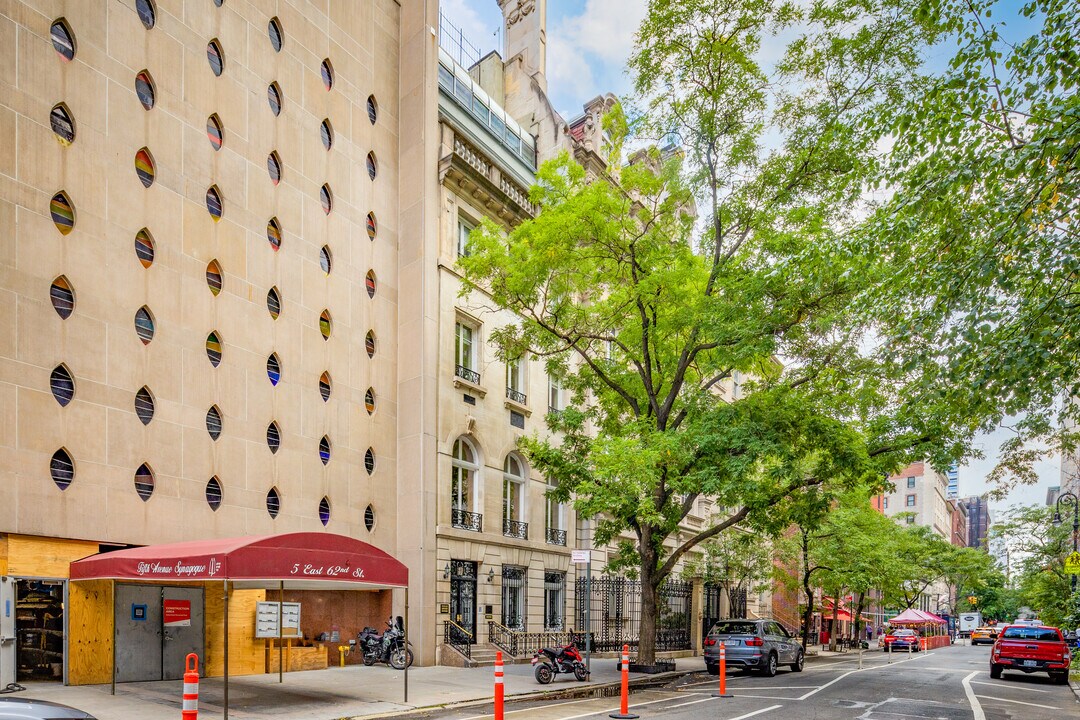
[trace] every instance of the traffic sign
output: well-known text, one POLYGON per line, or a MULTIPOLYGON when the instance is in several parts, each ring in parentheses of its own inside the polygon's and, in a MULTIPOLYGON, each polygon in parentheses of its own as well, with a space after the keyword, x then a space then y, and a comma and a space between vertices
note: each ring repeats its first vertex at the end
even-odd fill
POLYGON ((591 554, 589 550, 571 550, 571 560, 572 564, 589 564, 591 559, 591 554))
POLYGON ((1080 575, 1080 552, 1075 551, 1065 559, 1064 568, 1064 572, 1067 574, 1076 575, 1080 575))

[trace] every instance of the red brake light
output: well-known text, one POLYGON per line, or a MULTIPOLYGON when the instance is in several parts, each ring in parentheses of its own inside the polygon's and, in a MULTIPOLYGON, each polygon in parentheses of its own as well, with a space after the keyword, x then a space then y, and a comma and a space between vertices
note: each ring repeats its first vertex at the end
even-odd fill
POLYGON ((746 646, 758 647, 763 646, 764 643, 762 638, 758 637, 753 637, 745 641, 746 646))
POLYGON ((885 641, 888 642, 894 641, 896 639, 895 636, 891 635, 886 635, 884 638, 885 641))
POLYGON ((704 645, 710 647, 716 645, 716 640, 712 638, 706 638, 704 642, 704 645))

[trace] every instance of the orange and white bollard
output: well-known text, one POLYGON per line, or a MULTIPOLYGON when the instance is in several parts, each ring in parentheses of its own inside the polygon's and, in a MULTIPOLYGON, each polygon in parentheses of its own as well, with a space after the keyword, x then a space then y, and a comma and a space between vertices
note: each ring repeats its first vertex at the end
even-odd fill
POLYGON ((629 713, 628 697, 629 693, 628 679, 629 667, 629 646, 624 644, 622 652, 621 673, 621 702, 620 713, 616 714, 610 714, 609 717, 619 720, 634 720, 640 717, 638 715, 629 713))
POLYGON ((494 675, 495 676, 494 695, 494 716, 495 720, 503 720, 504 716, 504 676, 502 652, 498 651, 496 655, 494 675))
POLYGON ((198 656, 194 653, 189 653, 186 658, 186 670, 184 676, 182 711, 182 720, 197 720, 198 710, 199 679, 198 664, 198 656))
POLYGON ((726 698, 734 697, 726 692, 726 649, 724 644, 721 640, 718 644, 718 660, 719 682, 719 693, 713 697, 726 698))

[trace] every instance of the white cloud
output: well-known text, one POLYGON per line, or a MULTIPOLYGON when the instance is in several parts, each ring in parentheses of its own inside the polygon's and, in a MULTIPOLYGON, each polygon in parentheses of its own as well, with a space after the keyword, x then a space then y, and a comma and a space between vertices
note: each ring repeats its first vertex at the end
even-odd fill
POLYGON ((555 20, 554 3, 549 3, 548 34, 548 66, 549 88, 561 112, 569 119, 580 113, 583 104, 597 95, 607 92, 626 93, 629 89, 624 67, 634 46, 634 37, 647 11, 647 0, 584 0, 579 12, 562 15, 555 20))
POLYGON ((634 44, 634 37, 647 12, 647 0, 586 0, 583 11, 578 15, 565 18, 555 30, 558 35, 566 37, 569 43, 581 51, 593 55, 602 62, 624 66, 634 44))

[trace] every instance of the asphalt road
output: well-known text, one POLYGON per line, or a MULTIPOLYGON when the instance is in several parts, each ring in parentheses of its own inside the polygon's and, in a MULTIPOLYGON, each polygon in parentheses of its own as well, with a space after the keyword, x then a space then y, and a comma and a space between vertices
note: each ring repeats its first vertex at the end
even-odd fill
MULTIPOLYGON (((811 660, 801 674, 782 669, 774 679, 735 671, 728 674, 728 698, 713 697, 719 680, 705 674, 692 675, 664 688, 631 694, 630 711, 645 720, 660 718, 679 720, 916 720, 1061 720, 1080 717, 1080 704, 1068 686, 1053 685, 1045 675, 1006 672, 1001 680, 991 680, 988 671, 989 647, 955 646, 943 649, 889 658, 879 651, 865 651, 861 671, 855 655, 811 660)), ((506 720, 604 720, 619 709, 618 697, 507 704, 506 720)), ((432 713, 429 717, 459 720, 488 720, 493 717, 490 706, 432 713)))

